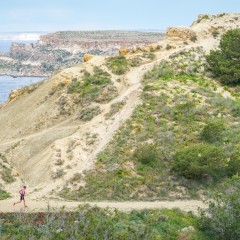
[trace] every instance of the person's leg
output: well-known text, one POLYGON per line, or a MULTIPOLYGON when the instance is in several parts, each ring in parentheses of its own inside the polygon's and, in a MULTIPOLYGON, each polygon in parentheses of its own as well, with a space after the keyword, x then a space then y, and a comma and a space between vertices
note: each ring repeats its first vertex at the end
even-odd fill
POLYGON ((19 201, 13 204, 13 206, 22 202, 22 200, 19 201))
POLYGON ((25 209, 27 206, 26 205, 25 198, 23 199, 24 205, 25 209))

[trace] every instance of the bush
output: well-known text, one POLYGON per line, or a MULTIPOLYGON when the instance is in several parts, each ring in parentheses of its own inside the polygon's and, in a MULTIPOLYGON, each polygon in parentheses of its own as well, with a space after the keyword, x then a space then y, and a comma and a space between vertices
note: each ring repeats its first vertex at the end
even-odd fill
POLYGON ((64 211, 56 212, 53 208, 53 212, 48 211, 44 212, 28 213, 23 212, 9 213, 0 213, 0 235, 2 240, 13 239, 29 239, 33 240, 37 239, 60 240, 70 239, 87 240, 137 240, 145 239, 158 240, 163 239, 168 240, 179 239, 190 239, 207 240, 208 238, 198 230, 197 217, 190 213, 182 212, 176 209, 172 210, 167 209, 159 210, 151 210, 133 211, 126 213, 113 209, 101 209, 97 207, 91 207, 87 205, 77 207, 76 211, 64 211), (194 228, 194 232, 187 232, 190 237, 186 238, 178 237, 183 229, 190 228, 194 228))
POLYGON ((187 178, 198 179, 202 178, 206 175, 209 175, 215 179, 224 176, 226 173, 226 165, 225 154, 223 150, 219 147, 209 145, 205 144, 197 144, 199 145, 194 145, 178 151, 175 153, 174 158, 173 170, 177 172, 187 178))
POLYGON ((78 114, 77 119, 79 120, 86 121, 84 122, 92 120, 94 117, 98 115, 101 111, 100 107, 96 106, 98 107, 93 107, 85 108, 78 114))
POLYGON ((79 93, 82 98, 86 101, 88 100, 91 101, 96 101, 97 96, 98 97, 105 87, 112 84, 111 79, 109 73, 108 73, 104 71, 100 68, 95 66, 93 70, 93 74, 88 73, 86 70, 83 77, 80 82, 78 79, 74 78, 72 81, 68 86, 68 93, 72 94, 73 93, 79 93))
POLYGON ((220 42, 220 50, 211 50, 210 55, 207 56, 207 61, 212 71, 215 75, 217 77, 219 77, 222 82, 226 84, 235 84, 240 83, 240 29, 233 29, 235 30, 230 30, 223 35, 220 42))
POLYGON ((106 64, 107 66, 112 72, 113 73, 117 75, 121 75, 127 72, 128 68, 128 63, 125 57, 123 56, 117 56, 115 57, 111 57, 107 59, 107 63, 106 64))
POLYGON ((215 31, 212 32, 212 36, 215 38, 219 36, 219 32, 215 30, 215 31))
POLYGON ((238 147, 237 145, 235 150, 234 148, 229 158, 228 159, 228 169, 227 167, 228 174, 229 176, 233 176, 232 175, 240 173, 240 154, 239 145, 238 147))
POLYGON ((201 227, 203 231, 204 231, 214 239, 223 240, 236 240, 240 239, 240 223, 239 219, 240 215, 240 176, 235 176, 230 180, 226 183, 225 190, 223 194, 215 193, 213 199, 208 202, 209 207, 207 212, 201 211, 201 227))
POLYGON ((206 125, 203 129, 201 133, 201 139, 207 142, 212 143, 216 142, 221 141, 224 135, 224 133, 225 127, 223 122, 221 121, 214 121, 216 122, 211 122, 206 125))
POLYGON ((198 36, 194 35, 190 37, 190 39, 192 42, 196 42, 197 41, 197 37, 198 36))
POLYGON ((135 58, 131 58, 129 61, 130 66, 133 67, 137 67, 141 65, 142 63, 142 59, 139 57, 133 57, 135 58))
POLYGON ((160 80, 158 79, 168 80, 172 79, 174 77, 174 73, 170 66, 169 66, 168 62, 162 62, 162 63, 154 67, 152 71, 149 72, 144 75, 144 80, 160 80))
POLYGON ((173 47, 171 45, 167 44, 166 49, 167 50, 169 50, 173 47))
POLYGON ((10 194, 0 188, 0 200, 4 200, 4 199, 12 197, 10 195, 10 194))
POLYGON ((73 78, 72 81, 68 86, 68 93, 73 93, 80 92, 81 88, 81 84, 80 83, 77 79, 78 78, 73 78))
POLYGON ((152 144, 146 144, 148 145, 141 146, 136 149, 134 153, 134 157, 140 162, 143 164, 149 165, 152 166, 157 162, 158 158, 156 148, 156 146, 152 144))

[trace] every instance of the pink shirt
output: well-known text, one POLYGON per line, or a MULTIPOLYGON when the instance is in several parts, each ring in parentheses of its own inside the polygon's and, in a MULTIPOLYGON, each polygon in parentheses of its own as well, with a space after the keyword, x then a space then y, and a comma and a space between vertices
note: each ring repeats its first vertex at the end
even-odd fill
POLYGON ((26 191, 24 188, 21 188, 19 191, 19 192, 21 195, 25 195, 26 191))

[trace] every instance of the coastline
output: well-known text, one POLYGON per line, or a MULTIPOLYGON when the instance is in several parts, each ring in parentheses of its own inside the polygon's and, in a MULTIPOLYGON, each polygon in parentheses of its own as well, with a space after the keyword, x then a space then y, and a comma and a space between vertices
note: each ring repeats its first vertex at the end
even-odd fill
POLYGON ((25 74, 17 73, 0 73, 0 76, 9 76, 14 78, 23 77, 46 77, 46 78, 51 76, 51 74, 44 74, 46 75, 42 74, 30 74, 32 73, 27 74, 23 73, 25 74))

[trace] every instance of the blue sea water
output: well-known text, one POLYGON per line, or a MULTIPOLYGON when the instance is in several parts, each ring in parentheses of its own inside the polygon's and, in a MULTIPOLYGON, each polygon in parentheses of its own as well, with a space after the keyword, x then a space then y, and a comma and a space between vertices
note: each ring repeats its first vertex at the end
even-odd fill
POLYGON ((0 51, 6 52, 9 51, 9 50, 11 46, 12 41, 8 40, 0 40, 0 51))
MULTIPOLYGON (((18 77, 14 78, 10 76, 0 76, 0 104, 5 102, 8 98, 9 95, 12 90, 22 87, 27 86, 42 80, 43 79, 45 78, 40 77, 18 77)), ((12 41, 10 40, 0 40, 0 51, 6 52, 10 49, 12 41)))
MULTIPOLYGON (((12 42, 12 40, 1 40, 0 38, 0 51, 4 52, 8 52, 10 49, 12 42)), ((32 40, 30 41, 26 41, 28 40, 24 41, 23 41, 17 40, 19 41, 15 41, 13 42, 21 43, 25 43, 27 44, 34 43, 37 42, 32 40)))
POLYGON ((6 102, 10 93, 13 89, 16 89, 22 87, 27 86, 40 81, 44 79, 43 77, 18 77, 14 78, 10 76, 0 76, 0 104, 6 102))

